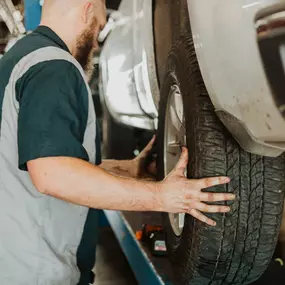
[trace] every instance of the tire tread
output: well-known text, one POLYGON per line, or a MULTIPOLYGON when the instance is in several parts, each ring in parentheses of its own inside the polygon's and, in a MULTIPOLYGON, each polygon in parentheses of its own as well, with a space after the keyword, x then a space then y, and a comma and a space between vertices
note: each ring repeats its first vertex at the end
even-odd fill
MULTIPOLYGON (((171 230, 167 214, 164 214, 164 222, 166 227, 168 248, 177 280, 178 285, 233 285, 250 284, 260 277, 267 267, 274 252, 280 225, 284 199, 285 179, 285 168, 284 157, 274 158, 268 158, 250 154, 241 149, 217 117, 203 81, 200 71, 191 37, 187 36, 181 38, 170 52, 166 76, 163 85, 160 106, 159 132, 158 139, 160 145, 159 149, 163 149, 163 143, 165 108, 168 94, 167 89, 174 82, 178 82, 183 92, 184 106, 187 106, 186 118, 187 144, 189 151, 189 163, 188 172, 189 178, 197 178, 226 175, 232 178, 231 183, 227 185, 220 185, 206 190, 212 192, 225 192, 234 193, 237 197, 236 202, 221 202, 216 204, 230 205, 232 209, 229 213, 207 215, 217 221, 217 228, 212 228, 205 225, 189 216, 186 217, 184 230, 181 237, 176 237, 171 230)), ((161 152, 158 156, 158 170, 163 168, 163 155, 161 152)), ((159 178, 163 180, 164 174, 161 169, 159 178)))

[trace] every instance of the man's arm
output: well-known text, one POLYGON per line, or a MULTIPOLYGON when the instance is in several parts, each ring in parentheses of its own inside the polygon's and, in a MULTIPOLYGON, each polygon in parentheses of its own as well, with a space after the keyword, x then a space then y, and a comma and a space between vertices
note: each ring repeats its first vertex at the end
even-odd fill
POLYGON ((35 186, 40 192, 72 203, 93 208, 115 210, 148 211, 158 211, 162 208, 160 204, 158 192, 159 192, 158 185, 152 182, 145 183, 136 180, 112 175, 99 167, 93 165, 80 159, 64 157, 42 158, 28 162, 28 170, 35 186))
POLYGON ((232 200, 235 198, 233 194, 219 193, 204 193, 200 190, 220 184, 228 183, 229 179, 225 177, 209 178, 197 180, 189 180, 184 177, 184 171, 188 162, 188 152, 185 148, 176 167, 163 182, 143 182, 133 179, 124 178, 114 176, 103 170, 80 159, 60 157, 54 158, 41 158, 27 162, 28 171, 35 186, 41 193, 48 195, 73 203, 93 208, 102 209, 133 211, 158 211, 174 213, 188 213, 200 220, 211 225, 215 225, 215 222, 200 213, 202 212, 228 212, 230 209, 226 206, 208 205, 202 202, 210 202, 232 200))
POLYGON ((103 160, 100 167, 110 173, 120 176, 132 178, 137 178, 149 180, 154 180, 155 175, 156 171, 156 167, 155 163, 151 163, 148 167, 144 164, 146 160, 153 148, 155 141, 156 137, 154 135, 153 137, 146 147, 142 151, 137 157, 132 160, 103 160))

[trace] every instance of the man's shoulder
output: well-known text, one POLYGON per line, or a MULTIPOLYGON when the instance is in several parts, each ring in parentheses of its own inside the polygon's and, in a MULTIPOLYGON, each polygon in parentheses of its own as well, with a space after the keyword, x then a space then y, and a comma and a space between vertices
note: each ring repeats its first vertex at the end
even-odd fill
POLYGON ((48 90, 43 90, 43 92, 61 92, 64 90, 74 90, 74 93, 79 95, 83 92, 85 84, 84 80, 80 72, 73 63, 64 59, 52 59, 39 62, 27 69, 27 70, 17 81, 17 90, 21 90, 20 92, 27 88, 31 90, 37 86, 37 89, 46 89, 48 83, 48 90))
POLYGON ((82 75, 78 69, 73 62, 69 61, 64 58, 48 58, 37 62, 33 62, 30 67, 26 69, 24 76, 27 78, 32 79, 32 78, 39 79, 42 77, 48 80, 52 79, 55 80, 59 80, 63 78, 70 78, 69 82, 70 81, 75 83, 79 82, 80 83, 84 81, 82 75))
POLYGON ((5 54, 1 60, 1 61, 6 62, 14 63, 14 64, 21 60, 22 58, 38 49, 54 45, 53 42, 39 34, 35 33, 30 33, 32 34, 27 35, 20 39, 14 44, 12 46, 5 54))
MULTIPOLYGON (((33 33, 24 37, 16 42, 3 56, 0 61, 0 73, 4 75, 1 81, 6 82, 6 84, 15 68, 19 69, 21 64, 20 63, 29 58, 29 56, 33 59, 32 54, 37 51, 45 48, 52 47, 56 48, 53 42, 46 38, 41 35, 33 33)), ((26 67, 30 64, 25 64, 26 67)))

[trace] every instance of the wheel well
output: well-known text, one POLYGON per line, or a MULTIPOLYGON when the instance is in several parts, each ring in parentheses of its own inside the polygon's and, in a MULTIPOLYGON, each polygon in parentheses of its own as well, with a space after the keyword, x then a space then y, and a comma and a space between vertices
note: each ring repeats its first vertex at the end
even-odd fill
POLYGON ((153 19, 154 41, 154 45, 156 62, 156 66, 159 84, 160 86, 163 79, 165 70, 165 65, 167 61, 168 54, 174 42, 176 42, 180 37, 183 34, 190 32, 190 28, 189 17, 187 7, 187 0, 181 0, 177 1, 169 0, 153 0, 153 19))

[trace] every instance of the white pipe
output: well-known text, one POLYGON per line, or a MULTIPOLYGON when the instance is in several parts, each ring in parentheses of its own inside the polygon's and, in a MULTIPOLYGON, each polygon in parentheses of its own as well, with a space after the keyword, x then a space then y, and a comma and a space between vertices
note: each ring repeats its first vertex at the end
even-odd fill
POLYGON ((16 36, 20 34, 24 34, 26 31, 24 26, 22 22, 23 18, 20 12, 16 9, 11 0, 0 0, 0 15, 2 19, 6 24, 10 32, 13 36, 16 36))

